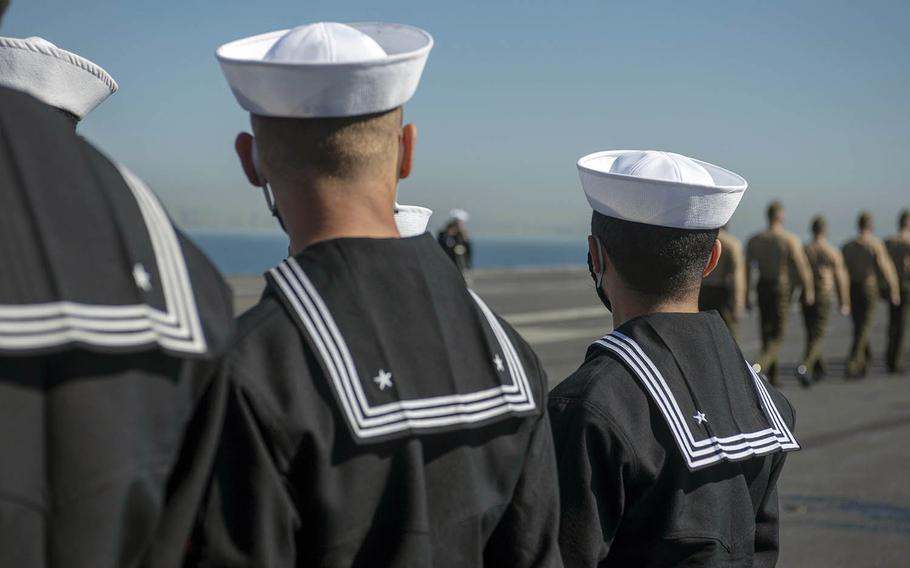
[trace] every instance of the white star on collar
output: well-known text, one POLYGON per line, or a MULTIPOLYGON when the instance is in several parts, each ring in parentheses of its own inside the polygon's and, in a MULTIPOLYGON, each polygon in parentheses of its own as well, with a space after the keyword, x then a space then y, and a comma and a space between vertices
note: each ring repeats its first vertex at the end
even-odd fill
POLYGON ((693 417, 698 423, 700 425, 703 423, 708 421, 706 417, 705 413, 704 413, 700 411, 695 415, 693 417))
POLYGON ((503 361, 499 354, 497 353, 493 359, 494 365, 495 365, 498 372, 503 372, 505 369, 503 361))
POLYGON ((151 277, 144 267, 141 263, 136 263, 133 268, 132 275, 137 286, 145 292, 149 292, 152 288, 151 281, 151 277))
POLYGON ((378 386, 381 391, 393 386, 392 379, 392 373, 384 370, 380 368, 379 374, 372 379, 378 386))

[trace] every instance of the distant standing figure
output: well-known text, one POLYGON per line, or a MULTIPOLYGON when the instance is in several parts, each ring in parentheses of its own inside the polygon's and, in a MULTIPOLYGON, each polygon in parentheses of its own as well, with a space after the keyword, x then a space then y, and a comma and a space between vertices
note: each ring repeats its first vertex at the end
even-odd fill
MULTIPOLYGON (((753 265, 757 264, 759 276, 756 288, 760 313, 762 351, 756 363, 773 384, 777 384, 778 360, 779 352, 787 319, 794 286, 802 285, 804 292, 804 302, 811 306, 815 303, 814 287, 810 267, 799 238, 794 234, 784 229, 784 207, 779 201, 772 201, 767 208, 768 228, 750 239, 747 246, 746 258, 747 281, 751 285, 751 274, 753 265)), ((747 309, 751 309, 751 302, 747 295, 747 309)))
POLYGON ((890 311, 888 337, 887 364, 890 373, 900 373, 904 371, 902 364, 903 341, 910 307, 910 210, 905 209, 901 212, 898 223, 898 233, 886 241, 886 246, 897 273, 900 295, 900 303, 892 306, 890 311))
POLYGON ((453 209, 450 213, 450 218, 443 230, 439 232, 437 240, 451 260, 455 263, 462 275, 466 275, 472 267, 472 253, 471 242, 465 224, 469 218, 468 213, 461 209, 453 209))
POLYGON ((717 239, 722 244, 722 253, 716 269, 703 280, 699 298, 699 311, 717 310, 734 337, 738 335, 738 323, 740 315, 745 304, 747 286, 745 265, 741 241, 730 234, 725 226, 720 229, 717 239))
POLYGON ((826 374, 822 360, 823 342, 832 306, 833 292, 837 291, 841 313, 846 316, 850 313, 849 283, 842 255, 839 250, 830 244, 827 239, 827 224, 824 217, 816 215, 811 224, 813 240, 805 245, 805 252, 812 271, 815 290, 815 303, 811 306, 802 301, 802 309, 807 338, 805 356, 796 371, 797 377, 804 386, 809 386, 813 380, 820 380, 826 374))
POLYGON ((880 293, 891 301, 892 306, 900 305, 900 298, 896 272, 883 242, 874 236, 873 218, 870 213, 863 211, 858 218, 859 235, 844 245, 842 250, 850 281, 850 296, 853 321, 853 342, 847 365, 847 377, 858 378, 865 375, 871 354, 869 343, 869 334, 874 316, 875 305, 880 293))

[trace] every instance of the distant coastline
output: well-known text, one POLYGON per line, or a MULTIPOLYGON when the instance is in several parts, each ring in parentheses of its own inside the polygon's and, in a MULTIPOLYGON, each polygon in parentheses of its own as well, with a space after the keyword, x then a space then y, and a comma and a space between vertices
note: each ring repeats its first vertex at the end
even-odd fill
MULTIPOLYGON (((587 246, 584 239, 509 238, 478 237, 473 239, 474 257, 474 268, 481 271, 495 270, 524 271, 545 271, 584 268, 587 246)), ((285 235, 274 232, 239 232, 219 230, 190 230, 186 232, 226 276, 260 275, 280 262, 287 254, 287 243, 285 235)))

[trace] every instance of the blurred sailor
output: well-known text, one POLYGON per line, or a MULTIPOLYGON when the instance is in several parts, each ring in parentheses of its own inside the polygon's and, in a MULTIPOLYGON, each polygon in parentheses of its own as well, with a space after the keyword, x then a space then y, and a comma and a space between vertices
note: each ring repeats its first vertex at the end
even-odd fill
POLYGON ((874 223, 870 213, 863 211, 858 217, 857 224, 859 232, 857 237, 843 245, 842 250, 850 282, 850 296, 853 325, 853 341, 847 363, 847 377, 858 378, 865 376, 871 356, 869 338, 876 305, 880 296, 890 301, 892 306, 900 306, 900 292, 895 269, 884 243, 874 235, 874 223))
POLYGON ((412 124, 402 125, 402 105, 413 96, 433 42, 428 32, 405 25, 376 23, 317 23, 235 41, 218 48, 218 59, 240 105, 251 113, 256 147, 250 134, 239 134, 235 146, 249 181, 272 188, 276 213, 290 237, 292 256, 267 273, 268 287, 259 304, 240 319, 238 336, 223 371, 231 386, 228 414, 200 539, 193 545, 203 564, 271 566, 547 566, 560 564, 557 544, 558 498, 552 440, 545 409, 546 379, 530 347, 469 290, 431 235, 400 239, 393 216, 397 183, 410 174, 416 131, 412 124))
POLYGON ((648 151, 607 151, 587 155, 578 161, 581 182, 593 212, 589 240, 590 267, 597 293, 613 315, 614 331, 591 344, 580 368, 551 392, 549 406, 557 452, 561 494, 560 546, 567 566, 743 566, 774 566, 778 549, 778 503, 776 485, 787 451, 799 449, 792 432, 794 413, 786 399, 753 371, 718 313, 698 311, 700 281, 714 269, 723 253, 717 230, 729 221, 747 186, 745 179, 720 167, 673 153, 648 151))
POLYGON ((447 255, 455 264, 463 275, 467 275, 472 266, 472 251, 471 242, 465 225, 469 218, 468 213, 461 209, 452 209, 449 214, 449 219, 443 229, 438 233, 437 240, 447 255))
MULTIPOLYGON (((756 287, 760 316, 762 351, 756 362, 757 370, 765 373, 772 384, 777 384, 779 350, 782 344, 794 288, 802 285, 804 304, 814 305, 814 289, 811 270, 799 238, 794 234, 784 229, 784 207, 779 201, 773 201, 767 208, 768 228, 752 237, 747 244, 746 258, 747 281, 751 287, 753 264, 758 268, 758 281, 756 287)), ((751 301, 747 295, 747 307, 751 309, 751 301)))
POLYGON ((117 84, 100 66, 39 38, 0 38, 0 343, 0 566, 181 566, 214 453, 225 390, 211 380, 212 369, 231 329, 231 297, 222 279, 206 259, 170 222, 158 199, 140 179, 75 135, 72 126, 116 90, 117 84))
POLYGON ((745 265, 741 242, 728 231, 726 225, 719 230, 717 239, 722 245, 722 254, 715 270, 703 279, 701 291, 699 297, 699 307, 700 311, 717 310, 734 337, 737 336, 739 319, 745 303, 747 287, 745 265))
POLYGON ((903 356, 904 340, 910 309, 910 210, 905 209, 900 214, 898 221, 898 233, 886 241, 886 247, 897 273, 900 296, 899 304, 891 306, 889 317, 888 342, 886 361, 889 372, 894 373, 900 373, 904 372, 903 363, 903 356))
POLYGON ((850 313, 849 282, 841 252, 829 243, 827 237, 827 224, 824 217, 816 216, 811 222, 812 241, 806 244, 804 249, 812 271, 815 291, 815 303, 810 305, 806 302, 804 294, 801 304, 806 333, 806 346, 804 359, 796 369, 797 378, 803 386, 809 386, 813 380, 819 380, 825 376, 825 368, 823 362, 823 341, 833 303, 833 293, 837 291, 840 313, 846 316, 850 313))

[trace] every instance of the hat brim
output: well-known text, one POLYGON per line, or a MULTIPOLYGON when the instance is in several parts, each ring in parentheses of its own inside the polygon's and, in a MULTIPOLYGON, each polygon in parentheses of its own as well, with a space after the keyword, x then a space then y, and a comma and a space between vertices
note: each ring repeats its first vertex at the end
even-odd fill
POLYGON ((373 38, 388 55, 380 59, 338 63, 304 63, 262 60, 272 45, 289 30, 281 30, 234 41, 217 48, 216 55, 226 79, 241 107, 252 113, 265 116, 304 118, 358 116, 391 110, 404 104, 414 95, 433 44, 432 36, 424 30, 409 25, 372 22, 346 24, 373 38))
POLYGON ((709 230, 718 228, 728 223, 739 203, 748 185, 746 180, 737 174, 715 165, 698 160, 692 160, 704 167, 716 185, 689 184, 673 181, 645 178, 609 172, 615 159, 629 150, 595 152, 582 157, 577 162, 580 180, 587 199, 592 209, 606 216, 651 225, 694 230, 709 230))
POLYGON ((117 83, 104 69, 85 58, 55 46, 39 44, 23 39, 0 37, 0 86, 27 93, 50 106, 67 111, 81 120, 118 89, 117 83))

